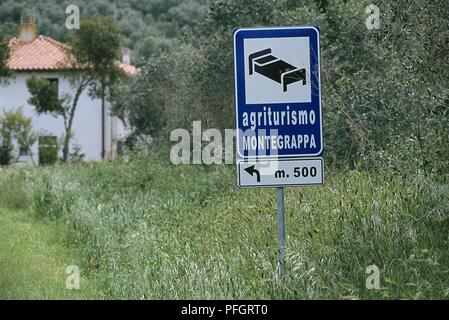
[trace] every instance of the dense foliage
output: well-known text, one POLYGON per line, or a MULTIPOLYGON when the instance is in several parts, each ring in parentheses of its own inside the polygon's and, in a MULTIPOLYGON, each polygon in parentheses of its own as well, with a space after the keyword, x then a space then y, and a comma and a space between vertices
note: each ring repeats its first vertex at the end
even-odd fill
POLYGON ((10 75, 10 71, 7 67, 7 62, 9 58, 10 53, 8 49, 8 45, 9 41, 8 36, 7 38, 6 33, 0 23, 0 85, 3 80, 1 78, 6 77, 10 75))
POLYGON ((190 129, 194 120, 202 120, 203 128, 216 127, 221 129, 234 127, 233 112, 233 96, 232 29, 236 27, 319 24, 321 32, 321 50, 325 140, 325 153, 329 161, 355 167, 392 166, 398 169, 410 165, 426 173, 446 174, 449 167, 449 149, 447 141, 449 136, 449 36, 449 17, 447 13, 447 1, 403 0, 375 1, 380 11, 380 29, 371 29, 366 26, 368 15, 364 10, 373 1, 343 0, 330 1, 212 0, 209 13, 203 21, 194 28, 177 49, 149 59, 136 82, 118 105, 118 111, 127 111, 138 133, 162 134, 167 142, 170 130, 179 127, 190 129), (161 133, 160 127, 167 129, 161 133))
POLYGON ((49 36, 61 41, 66 41, 74 31, 65 29, 65 23, 68 16, 65 11, 67 6, 73 4, 79 6, 81 19, 87 19, 99 14, 113 18, 115 17, 121 28, 126 39, 125 45, 134 50, 134 57, 138 58, 150 55, 160 50, 169 49, 173 47, 184 28, 192 25, 204 16, 207 10, 207 0, 70 0, 52 0, 40 1, 18 0, 0 0, 0 22, 4 23, 10 34, 16 34, 21 15, 25 14, 34 16, 37 24, 38 33, 49 36))

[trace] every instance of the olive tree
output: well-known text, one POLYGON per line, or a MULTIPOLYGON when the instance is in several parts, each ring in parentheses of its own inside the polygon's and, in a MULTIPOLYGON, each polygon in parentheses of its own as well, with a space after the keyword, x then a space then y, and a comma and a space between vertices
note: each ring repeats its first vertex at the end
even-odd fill
MULTIPOLYGON (((87 77, 90 79, 88 83, 90 96, 101 99, 102 123, 104 126, 105 108, 105 104, 109 97, 108 91, 123 80, 124 73, 117 63, 120 56, 122 38, 120 29, 116 23, 111 18, 98 15, 92 18, 82 21, 80 27, 70 41, 70 47, 69 52, 82 67, 87 77)), ((102 156, 104 159, 105 153, 104 140, 103 138, 102 156)))

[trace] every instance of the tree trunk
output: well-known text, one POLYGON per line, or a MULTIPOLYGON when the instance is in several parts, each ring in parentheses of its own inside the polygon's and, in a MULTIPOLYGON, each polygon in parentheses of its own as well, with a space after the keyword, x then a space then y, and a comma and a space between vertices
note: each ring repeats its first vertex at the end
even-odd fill
POLYGON ((68 123, 66 128, 66 132, 64 140, 63 151, 63 162, 67 162, 68 161, 69 151, 69 145, 71 137, 71 130, 75 113, 79 99, 85 87, 89 81, 85 80, 86 81, 82 81, 77 90, 73 101, 69 116, 68 123))
POLYGON ((63 162, 65 162, 65 164, 68 160, 69 150, 69 136, 70 132, 68 129, 66 132, 66 137, 64 138, 63 151, 63 162))

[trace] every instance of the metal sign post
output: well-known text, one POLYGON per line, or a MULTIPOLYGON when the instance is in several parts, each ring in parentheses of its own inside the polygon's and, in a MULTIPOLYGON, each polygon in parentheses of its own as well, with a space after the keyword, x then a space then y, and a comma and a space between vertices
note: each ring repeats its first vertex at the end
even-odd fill
POLYGON ((277 212, 278 234, 278 239, 280 251, 280 269, 279 271, 281 279, 284 280, 285 278, 285 224, 284 201, 284 187, 278 187, 276 191, 277 205, 277 212))

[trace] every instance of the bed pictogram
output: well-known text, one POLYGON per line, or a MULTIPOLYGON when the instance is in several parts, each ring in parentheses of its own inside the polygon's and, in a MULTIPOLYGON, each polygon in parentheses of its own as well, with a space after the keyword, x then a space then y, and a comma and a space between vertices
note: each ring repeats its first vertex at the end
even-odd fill
POLYGON ((296 82, 302 81, 302 85, 306 84, 306 68, 298 68, 278 58, 271 55, 272 50, 268 48, 249 55, 249 75, 253 75, 254 71, 268 78, 281 84, 284 92, 286 92, 289 84, 296 82))

